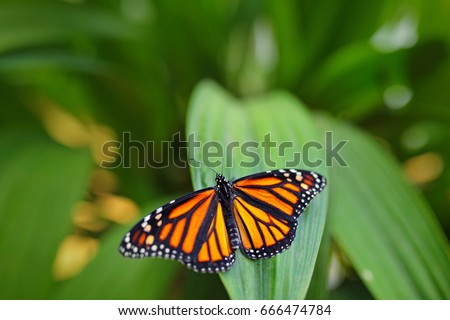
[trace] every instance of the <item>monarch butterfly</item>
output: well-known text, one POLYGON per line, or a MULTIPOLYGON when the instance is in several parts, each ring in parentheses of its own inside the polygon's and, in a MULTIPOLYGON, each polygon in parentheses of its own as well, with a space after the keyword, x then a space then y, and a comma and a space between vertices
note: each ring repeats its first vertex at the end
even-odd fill
POLYGON ((126 257, 137 258, 148 257, 161 257, 178 260, 194 271, 214 273, 227 271, 235 262, 235 250, 240 248, 245 256, 252 259, 268 258, 280 253, 289 247, 294 239, 298 218, 310 202, 326 186, 326 179, 315 172, 291 169, 279 169, 250 175, 230 182, 222 174, 216 174, 216 186, 190 193, 154 210, 135 225, 124 237, 119 248, 120 253, 126 257))

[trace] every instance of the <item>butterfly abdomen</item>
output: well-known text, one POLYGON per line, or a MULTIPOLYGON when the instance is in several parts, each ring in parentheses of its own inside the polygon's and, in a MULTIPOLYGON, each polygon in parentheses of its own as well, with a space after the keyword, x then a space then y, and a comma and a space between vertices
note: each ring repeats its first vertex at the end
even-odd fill
POLYGON ((216 175, 216 182, 217 184, 215 189, 219 197, 219 201, 221 202, 224 209, 225 223, 227 231, 229 235, 231 248, 233 249, 237 249, 241 247, 241 242, 237 225, 235 220, 231 213, 233 212, 233 203, 234 199, 232 189, 232 185, 221 175, 216 175))
POLYGON ((226 221, 225 221, 228 232, 230 239, 231 248, 236 249, 240 248, 241 244, 238 228, 235 221, 234 217, 228 211, 226 214, 226 221))

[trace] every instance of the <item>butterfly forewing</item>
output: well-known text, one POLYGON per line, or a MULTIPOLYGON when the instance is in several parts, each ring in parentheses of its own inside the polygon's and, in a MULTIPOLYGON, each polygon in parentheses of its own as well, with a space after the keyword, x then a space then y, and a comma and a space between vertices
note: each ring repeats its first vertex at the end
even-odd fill
POLYGON ((126 234, 118 250, 125 256, 133 258, 139 258, 148 256, 152 257, 156 256, 179 260, 188 267, 196 271, 209 272, 227 271, 234 262, 234 253, 231 248, 230 241, 225 224, 225 219, 221 204, 216 193, 213 188, 207 188, 187 195, 157 209, 145 217, 126 234))
POLYGON ((326 183, 325 178, 314 172, 290 169, 279 170, 256 174, 236 180, 233 185, 235 193, 233 214, 237 224, 241 238, 241 247, 243 252, 247 257, 255 259, 270 257, 281 252, 289 247, 294 239, 298 218, 313 198, 324 188, 326 183))

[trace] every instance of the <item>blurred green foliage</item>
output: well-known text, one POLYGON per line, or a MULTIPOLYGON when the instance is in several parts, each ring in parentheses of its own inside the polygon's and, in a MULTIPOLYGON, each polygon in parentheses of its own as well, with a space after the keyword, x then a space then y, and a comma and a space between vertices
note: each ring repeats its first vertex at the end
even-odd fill
MULTIPOLYGON (((204 299, 229 297, 217 276, 194 274, 176 262, 153 259, 131 261, 120 257, 116 247, 127 228, 142 214, 192 189, 189 171, 171 166, 163 169, 137 168, 98 169, 101 147, 106 140, 120 139, 123 132, 130 132, 134 140, 160 143, 185 130, 188 105, 195 86, 206 77, 212 79, 238 98, 263 97, 274 89, 282 89, 295 96, 317 115, 315 125, 353 143, 347 150, 352 166, 348 171, 331 168, 329 217, 307 298, 449 298, 448 236, 450 232, 450 150, 447 143, 450 138, 450 3, 446 1, 409 0, 365 2, 352 0, 214 1, 113 0, 19 1, 3 0, 0 4, 0 289, 0 298, 61 299, 204 299), (358 226, 366 226, 368 241, 356 241, 358 226), (407 184, 389 153, 400 163, 411 185, 407 184)), ((167 156, 156 147, 155 160, 167 156)), ((141 160, 132 152, 133 162, 141 160)))

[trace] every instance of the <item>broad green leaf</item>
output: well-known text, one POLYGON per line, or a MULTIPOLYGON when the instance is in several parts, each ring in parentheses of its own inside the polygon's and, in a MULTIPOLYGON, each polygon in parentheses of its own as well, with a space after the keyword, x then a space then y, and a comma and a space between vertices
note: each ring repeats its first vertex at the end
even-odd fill
POLYGON ((0 266, 0 297, 6 299, 41 299, 45 297, 52 283, 51 269, 58 245, 71 228, 71 213, 73 205, 83 197, 90 173, 91 159, 88 151, 69 149, 55 143, 39 131, 27 130, 23 132, 3 132, 0 136, 0 169, 0 255, 2 259, 0 266))
MULTIPOLYGON (((194 148, 194 143, 190 144, 190 156, 199 161, 203 161, 208 166, 214 167, 212 160, 223 160, 225 164, 222 169, 217 164, 215 170, 223 170, 225 176, 232 180, 253 173, 289 166, 289 161, 293 160, 295 152, 303 151, 302 146, 309 141, 318 141, 317 132, 309 112, 302 104, 286 93, 277 92, 255 99, 243 101, 237 101, 212 82, 206 81, 198 85, 191 99, 187 122, 187 135, 195 134, 195 140, 200 142, 200 147, 194 148), (252 159, 238 147, 250 142, 259 144, 250 150, 259 158, 254 163, 250 163, 252 159), (215 159, 208 159, 206 152, 216 150, 217 144, 224 152, 215 159), (283 152, 278 149, 282 142, 292 144, 292 148, 286 148, 283 152), (275 147, 268 147, 269 136, 275 147), (266 147, 262 144, 266 140, 266 147), (214 143, 216 147, 210 147, 214 143)), ((297 237, 290 249, 274 258, 254 261, 246 258, 237 250, 236 265, 229 271, 220 275, 231 298, 236 299, 299 299, 304 298, 310 282, 319 247, 326 216, 327 191, 314 200, 308 210, 299 219, 297 237)), ((206 166, 191 169, 195 189, 203 188, 214 184, 214 174, 206 166)), ((309 159, 320 159, 318 152, 309 152, 309 159)), ((326 176, 325 167, 313 168, 326 176)), ((301 163, 296 163, 296 167, 307 168, 301 163)))
POLYGON ((129 230, 130 226, 125 227, 116 228, 100 242, 100 249, 96 257, 79 275, 54 287, 50 297, 54 299, 159 299, 167 297, 174 274, 179 267, 178 262, 161 259, 128 259, 119 254, 117 249, 120 242, 125 233, 129 230))
POLYGON ((385 151, 372 139, 358 130, 339 122, 328 122, 325 128, 333 130, 335 140, 348 140, 348 144, 342 149, 341 155, 349 167, 333 166, 330 172, 330 226, 333 237, 351 261, 362 279, 373 295, 379 299, 450 299, 450 266, 445 237, 437 222, 435 217, 421 195, 407 183, 399 167, 385 151))
POLYGON ((89 74, 98 74, 108 72, 105 63, 90 57, 81 57, 63 52, 53 51, 44 51, 46 52, 20 54, 16 53, 9 55, 5 55, 0 58, 0 72, 2 73, 31 74, 38 71, 53 69, 64 69, 79 72, 85 72, 89 74))
POLYGON ((62 42, 67 42, 81 36, 103 37, 117 38, 129 36, 132 29, 124 20, 105 11, 100 11, 92 8, 73 6, 66 4, 49 4, 39 5, 29 3, 25 4, 2 4, 0 14, 0 52, 2 52, 32 45, 38 45, 62 42))
POLYGON ((304 30, 302 30, 302 24, 298 17, 299 7, 299 3, 291 0, 282 2, 266 1, 267 13, 273 22, 273 31, 277 44, 277 48, 279 56, 279 62, 277 66, 277 77, 279 82, 284 85, 291 86, 294 82, 303 72, 306 64, 307 52, 311 47, 304 45, 306 41, 306 36, 304 30))
POLYGON ((329 274, 331 257, 332 241, 330 232, 329 223, 326 223, 323 234, 321 242, 313 275, 309 289, 307 293, 306 299, 311 300, 322 300, 329 299, 328 288, 328 278, 329 274))

